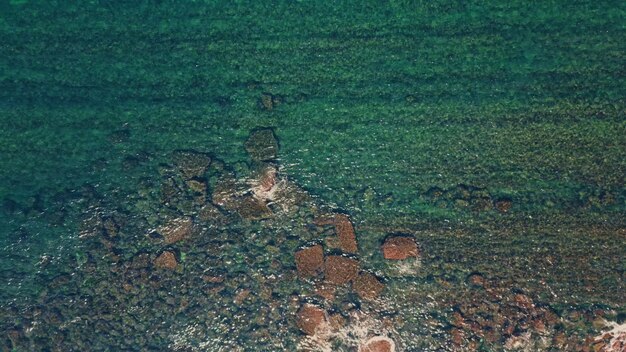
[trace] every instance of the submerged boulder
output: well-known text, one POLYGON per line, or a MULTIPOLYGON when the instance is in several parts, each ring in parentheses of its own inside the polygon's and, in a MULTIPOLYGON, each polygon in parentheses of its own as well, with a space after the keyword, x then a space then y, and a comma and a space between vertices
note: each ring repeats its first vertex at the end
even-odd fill
POLYGON ((321 245, 316 245, 309 247, 298 250, 295 254, 295 258, 298 274, 302 277, 311 277, 315 276, 319 274, 323 271, 324 261, 323 249, 321 245))
POLYGON ((207 169, 211 163, 211 158, 208 154, 190 150, 179 150, 174 152, 173 153, 171 159, 177 169, 183 177, 183 178, 188 179, 203 177, 207 169))
POLYGON ((328 282, 338 285, 343 285, 348 283, 358 276, 359 263, 356 259, 344 256, 337 255, 327 256, 325 263, 325 277, 328 282))
POLYGON ((157 232, 163 236, 165 244, 171 244, 185 239, 189 237, 192 231, 193 225, 193 220, 189 217, 181 217, 169 221, 157 229, 157 232))
POLYGON ((175 270, 178 264, 174 253, 170 251, 163 251, 154 261, 154 265, 156 268, 163 269, 175 270))
POLYGON ((279 147, 277 139, 274 134, 273 130, 270 128, 260 128, 251 132, 249 137, 244 146, 253 161, 269 161, 277 159, 279 147))
POLYGON ((353 288, 359 296, 363 299, 367 299, 369 300, 377 298, 382 292, 384 290, 385 286, 376 276, 370 273, 366 272, 362 272, 354 279, 353 284, 353 288))
POLYGON ((334 220, 335 230, 340 242, 340 247, 342 251, 352 254, 356 254, 358 250, 357 245, 356 236, 354 228, 348 216, 344 214, 337 214, 334 220))
POLYGON ((311 304, 304 304, 299 310, 297 314, 297 325, 299 329, 303 332, 308 335, 313 335, 327 324, 326 313, 322 308, 311 304))
POLYGON ((411 237, 405 236, 396 236, 387 238, 381 248, 385 259, 394 260, 403 260, 408 258, 417 257, 419 254, 419 249, 415 239, 411 237))
POLYGON ((369 340, 359 347, 358 352, 395 352, 395 345, 392 339, 382 336, 376 336, 369 339, 369 340))

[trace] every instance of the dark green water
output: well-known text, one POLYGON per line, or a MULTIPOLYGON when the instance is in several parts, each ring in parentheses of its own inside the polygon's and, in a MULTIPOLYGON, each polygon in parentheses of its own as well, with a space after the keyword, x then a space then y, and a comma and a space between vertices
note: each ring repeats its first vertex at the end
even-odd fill
MULTIPOLYGON (((626 306, 626 181, 626 6, 624 2, 563 1, 527 2, 431 1, 339 2, 312 1, 68 2, 1 0, 0 5, 0 305, 1 351, 46 350, 131 350, 293 350, 304 337, 295 324, 296 301, 310 295, 311 286, 296 278, 292 252, 309 241, 324 237, 328 229, 310 230, 314 211, 283 214, 269 220, 231 222, 219 230, 200 231, 204 240, 174 245, 179 260, 184 252, 184 269, 164 277, 158 289, 138 280, 132 294, 105 292, 92 282, 107 281, 112 288, 137 278, 111 276, 109 268, 133 262, 139 252, 154 255, 165 248, 145 236, 166 219, 189 211, 157 205, 166 167, 175 149, 206 151, 242 180, 254 168, 243 146, 253 128, 272 127, 280 143, 280 173, 308 192, 318 208, 348 213, 356 228, 361 265, 386 281, 385 304, 361 306, 350 294, 327 308, 348 316, 346 306, 393 320, 393 329, 385 330, 401 350, 468 350, 474 341, 481 350, 513 349, 511 339, 531 334, 526 350, 581 350, 602 332, 601 319, 623 323, 626 306), (489 301, 467 284, 470 273, 478 273, 509 295, 523 293, 560 321, 551 325, 545 311, 507 310, 507 296, 479 314, 463 311, 468 301, 489 301), (386 235, 399 231, 414 236, 423 250, 420 269, 399 277, 382 258, 379 247, 386 235), (124 234, 114 246, 122 261, 114 265, 99 255, 103 245, 78 238, 92 214, 116 218, 124 234), (453 312, 460 312, 468 322, 507 316, 514 321, 485 329, 503 335, 494 338, 454 323, 453 312), (206 284, 191 279, 206 268, 225 275, 220 298, 192 292, 206 284), (268 276, 285 277, 268 297, 232 307, 232 299, 245 289, 258 296, 268 276), (285 306, 267 321, 249 322, 275 305, 285 306), (523 325, 541 315, 546 332, 523 325), (193 302, 188 310, 174 306, 165 297, 193 302), (269 255, 282 264, 278 267, 258 258, 269 255), (515 325, 509 334, 501 325, 515 325), (461 330, 462 342, 452 342, 461 330)), ((215 188, 208 175, 209 193, 215 188)))

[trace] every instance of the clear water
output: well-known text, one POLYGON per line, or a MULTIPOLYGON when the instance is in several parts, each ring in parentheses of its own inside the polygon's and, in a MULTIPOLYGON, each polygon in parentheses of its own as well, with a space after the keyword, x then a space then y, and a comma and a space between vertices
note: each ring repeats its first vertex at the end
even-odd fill
POLYGON ((349 351, 373 336, 388 336, 400 351, 445 350, 607 350, 612 343, 595 339, 614 324, 624 324, 626 231, 626 133, 624 72, 626 7, 622 2, 558 1, 535 4, 514 1, 506 4, 407 2, 364 3, 292 2, 98 2, 11 1, 0 2, 0 281, 0 326, 2 351, 86 350, 267 351, 329 348, 349 351), (175 170, 177 149, 209 153, 214 161, 200 179, 209 186, 204 202, 210 202, 221 177, 231 176, 242 193, 257 180, 258 163, 252 162, 243 144, 257 127, 271 127, 279 141, 278 174, 288 188, 265 219, 242 219, 240 208, 221 208, 225 219, 200 220, 200 205, 175 170), (314 282, 298 277, 294 254, 301 247, 319 240, 332 255, 333 226, 314 226, 315 218, 324 213, 347 213, 355 227, 360 268, 375 273, 386 287, 375 301, 361 299, 350 284, 339 286, 334 301, 316 295, 314 282), (307 301, 346 323, 326 337, 307 337, 298 326, 298 310, 307 301), (420 247, 420 258, 400 264, 383 259, 380 247, 386 237, 397 232, 414 237, 420 247), (195 232, 184 240, 168 244, 153 231, 172 219, 191 216, 195 232), (179 262, 176 271, 156 268, 154 261, 162 251, 171 251, 179 262), (179 184, 176 205, 163 202, 164 185, 171 177, 179 184), (281 207, 296 189, 300 196, 297 206, 281 207), (116 236, 102 231, 113 222, 116 236))

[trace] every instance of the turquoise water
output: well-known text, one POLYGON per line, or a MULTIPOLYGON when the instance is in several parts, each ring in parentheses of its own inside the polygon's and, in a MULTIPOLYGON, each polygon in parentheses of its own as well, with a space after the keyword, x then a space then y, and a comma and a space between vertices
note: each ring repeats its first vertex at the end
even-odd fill
POLYGON ((347 327, 363 326, 353 315, 360 312, 373 321, 367 336, 332 338, 336 350, 353 348, 369 335, 384 334, 394 340, 398 350, 511 350, 517 338, 526 350, 581 350, 606 329, 601 319, 622 324, 626 307, 623 257, 626 253, 626 133, 624 72, 626 7, 623 2, 553 1, 540 3, 426 2, 169 2, 89 2, 1 1, 0 6, 0 279, 5 283, 0 293, 3 350, 98 350, 296 350, 307 339, 297 326, 297 312, 303 301, 312 299, 329 313, 343 315, 347 327), (210 202, 220 179, 231 176, 243 193, 258 169, 243 146, 253 129, 271 126, 280 146, 276 162, 282 180, 308 195, 296 209, 277 207, 268 219, 241 219, 241 208, 219 206, 228 220, 200 220, 200 205, 175 170, 175 150, 208 152, 214 162, 200 178, 208 186, 205 202, 210 202), (333 227, 313 225, 315 216, 328 212, 348 214, 356 230, 360 266, 375 273, 386 285, 378 302, 362 302, 348 287, 340 287, 337 301, 324 301, 314 294, 313 283, 298 278, 293 252, 312 241, 327 242, 333 227), (391 233, 409 234, 419 242, 422 258, 403 272, 382 257, 379 245, 391 233), (194 218, 194 237, 165 246, 152 231, 180 215, 194 218), (152 266, 156 255, 169 250, 176 254, 180 269, 164 274, 152 266), (176 184, 178 204, 163 202, 164 184, 176 184), (119 229, 116 237, 102 230, 108 219, 119 229), (476 288, 471 282, 475 272, 490 284, 476 288), (537 308, 525 308, 517 293, 531 298, 537 308), (223 277, 223 282, 204 282, 202 276, 223 277))

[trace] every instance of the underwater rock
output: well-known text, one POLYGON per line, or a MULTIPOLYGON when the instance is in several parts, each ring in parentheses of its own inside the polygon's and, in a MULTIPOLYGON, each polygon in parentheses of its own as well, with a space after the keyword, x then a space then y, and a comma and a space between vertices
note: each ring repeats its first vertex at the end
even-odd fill
POLYGON ((242 218, 250 220, 255 220, 269 218, 272 214, 272 212, 265 203, 251 196, 240 197, 235 209, 242 218))
POLYGON ((253 161, 269 161, 277 159, 279 147, 278 142, 271 128, 261 128, 253 131, 250 135, 244 146, 253 161))
POLYGON ((163 269, 175 270, 178 264, 174 253, 170 251, 164 251, 154 260, 154 264, 156 268, 163 269))
POLYGON ((299 310, 297 314, 297 325, 299 329, 303 332, 308 335, 315 335, 316 331, 322 329, 326 323, 326 312, 321 308, 311 304, 304 304, 299 310))
POLYGON ((211 163, 211 158, 208 154, 190 150, 179 150, 172 153, 172 161, 178 170, 185 179, 199 178, 204 176, 204 174, 211 163))
POLYGON ((221 176, 214 185, 211 199, 213 203, 229 211, 235 211, 238 205, 239 199, 239 195, 245 191, 237 181, 234 174, 226 173, 221 176))
POLYGON ((210 203, 205 203, 199 210, 197 215, 199 220, 205 222, 212 223, 218 225, 223 225, 227 223, 227 217, 214 205, 210 203))
POLYGON ((385 286, 377 277, 370 273, 366 272, 362 272, 353 280, 353 288, 359 296, 363 299, 371 300, 377 298, 382 292, 384 290, 385 286))
POLYGON ((299 250, 295 253, 295 260, 298 273, 301 277, 311 277, 315 276, 319 274, 323 271, 324 262, 324 258, 323 249, 321 245, 315 245, 310 247, 299 250))
POLYGON ((336 255, 331 255, 326 258, 325 265, 325 279, 332 284, 341 285, 348 283, 358 276, 359 263, 356 259, 344 256, 336 255))
POLYGON ((390 339, 386 337, 382 336, 376 336, 371 338, 364 344, 359 347, 358 352, 395 352, 395 343, 390 339))
POLYGON ((339 237, 341 250, 347 253, 354 254, 358 253, 356 237, 355 233, 354 228, 348 216, 344 214, 337 214, 334 219, 337 236, 339 237))
POLYGON ((502 199, 495 201, 494 206, 498 211, 502 213, 506 213, 509 212, 512 206, 512 201, 509 199, 502 199))
POLYGON ((390 260, 402 260, 413 257, 417 257, 419 254, 419 250, 416 242, 414 238, 405 236, 395 236, 387 238, 381 248, 382 248, 384 258, 390 260))
POLYGON ((188 238, 192 231, 193 225, 193 220, 189 217, 183 217, 175 219, 169 221, 164 225, 158 228, 157 232, 163 236, 165 244, 171 244, 188 238))
POLYGON ((274 95, 270 93, 262 93, 262 94, 258 101, 258 105, 261 109, 266 110, 271 110, 273 109, 281 103, 281 98, 278 96, 274 95))

